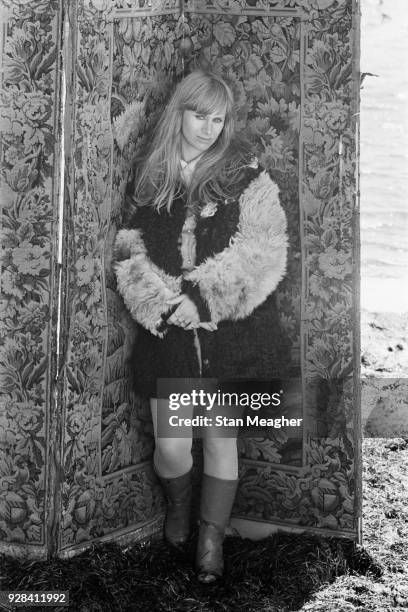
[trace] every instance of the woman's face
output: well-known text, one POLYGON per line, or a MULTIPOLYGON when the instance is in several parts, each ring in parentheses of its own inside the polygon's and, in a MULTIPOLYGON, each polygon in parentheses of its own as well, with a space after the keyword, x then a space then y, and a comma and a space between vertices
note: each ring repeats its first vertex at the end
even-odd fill
POLYGON ((224 126, 225 118, 225 110, 213 112, 208 114, 201 114, 192 110, 184 110, 182 120, 181 137, 182 153, 183 159, 188 162, 195 157, 209 149, 217 140, 224 126))

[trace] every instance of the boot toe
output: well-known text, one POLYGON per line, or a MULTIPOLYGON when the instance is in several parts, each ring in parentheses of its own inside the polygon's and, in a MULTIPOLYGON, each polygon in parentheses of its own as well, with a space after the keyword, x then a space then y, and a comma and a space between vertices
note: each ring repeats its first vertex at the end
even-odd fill
POLYGON ((223 575, 224 566, 223 555, 223 545, 224 533, 215 526, 202 521, 200 526, 199 537, 197 546, 196 561, 198 580, 203 583, 210 583, 214 582, 223 575))
POLYGON ((221 575, 216 573, 202 571, 198 573, 197 578, 200 583, 207 584, 212 584, 219 580, 222 576, 221 575))

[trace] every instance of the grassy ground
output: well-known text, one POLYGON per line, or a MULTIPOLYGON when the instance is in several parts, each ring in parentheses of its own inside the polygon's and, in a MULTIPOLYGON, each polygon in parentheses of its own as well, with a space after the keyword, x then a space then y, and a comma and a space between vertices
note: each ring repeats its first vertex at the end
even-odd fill
POLYGON ((363 520, 364 548, 382 569, 382 576, 376 575, 369 572, 364 575, 352 573, 337 578, 332 584, 322 587, 313 596, 311 601, 303 605, 302 612, 369 612, 408 611, 408 440, 402 439, 365 439, 363 450, 364 457, 363 470, 363 520))
POLYGON ((256 612, 286 612, 298 610, 304 612, 340 612, 408 610, 408 439, 383 440, 374 439, 364 441, 364 547, 353 547, 352 543, 338 540, 280 534, 260 542, 249 542, 230 537, 225 545, 228 562, 228 576, 216 587, 198 585, 192 570, 194 542, 182 552, 171 551, 161 542, 154 542, 147 546, 137 546, 124 551, 114 545, 103 545, 69 561, 56 560, 44 563, 22 564, 7 558, 2 559, 0 589, 53 590, 70 590, 71 611, 197 611, 205 612, 226 610, 256 612))

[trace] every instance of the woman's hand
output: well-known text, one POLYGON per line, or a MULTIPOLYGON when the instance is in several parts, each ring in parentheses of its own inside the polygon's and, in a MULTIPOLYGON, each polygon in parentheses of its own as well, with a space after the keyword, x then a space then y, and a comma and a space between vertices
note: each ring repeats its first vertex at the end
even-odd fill
POLYGON ((186 330, 192 330, 200 327, 208 330, 209 331, 214 331, 217 329, 217 325, 211 322, 201 323, 197 309, 193 301, 186 295, 183 294, 167 301, 169 305, 179 304, 176 309, 166 322, 181 327, 186 330))

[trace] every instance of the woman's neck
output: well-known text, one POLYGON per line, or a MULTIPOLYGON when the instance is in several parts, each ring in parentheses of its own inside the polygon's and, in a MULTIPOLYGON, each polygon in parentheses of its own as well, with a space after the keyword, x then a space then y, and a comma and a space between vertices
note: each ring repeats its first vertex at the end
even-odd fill
POLYGON ((188 153, 186 156, 183 152, 182 150, 181 158, 186 164, 190 164, 197 160, 202 156, 203 152, 201 152, 191 157, 189 157, 188 153))

